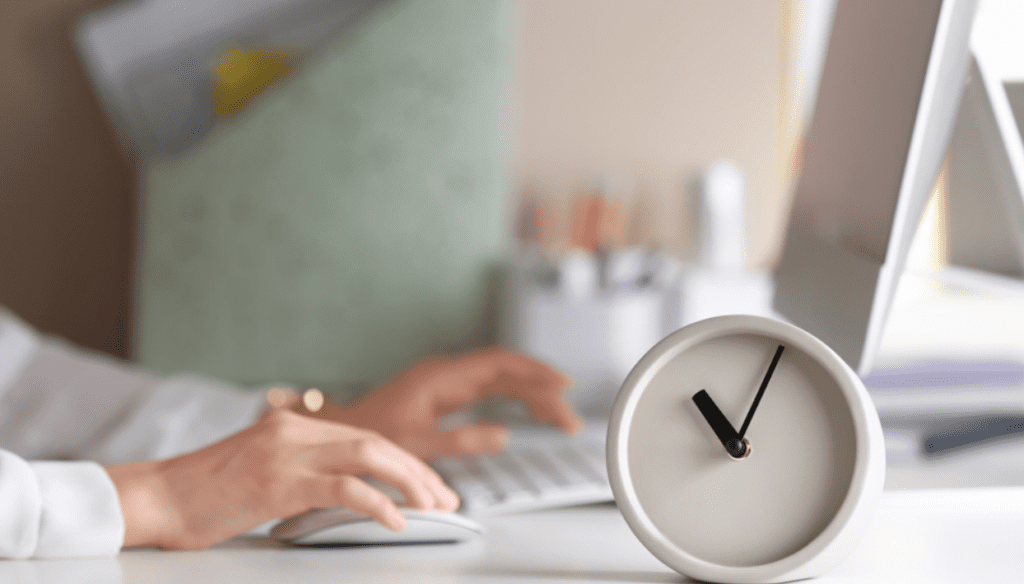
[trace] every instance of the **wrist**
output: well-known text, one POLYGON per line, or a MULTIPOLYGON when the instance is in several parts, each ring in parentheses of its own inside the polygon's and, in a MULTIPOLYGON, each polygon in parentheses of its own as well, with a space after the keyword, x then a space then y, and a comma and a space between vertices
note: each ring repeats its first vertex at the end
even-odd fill
POLYGON ((107 472, 116 487, 125 528, 125 533, 123 547, 150 546, 161 546, 169 524, 168 515, 170 508, 166 485, 159 474, 159 462, 144 462, 140 463, 106 467, 107 472))

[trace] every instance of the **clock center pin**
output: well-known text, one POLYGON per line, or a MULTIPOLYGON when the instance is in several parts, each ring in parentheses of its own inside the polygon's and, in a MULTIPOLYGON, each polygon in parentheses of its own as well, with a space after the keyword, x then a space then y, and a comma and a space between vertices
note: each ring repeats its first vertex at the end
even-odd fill
POLYGON ((745 438, 741 439, 735 438, 727 441, 726 446, 727 452, 732 459, 737 460, 741 460, 746 458, 752 453, 752 447, 749 441, 745 438))

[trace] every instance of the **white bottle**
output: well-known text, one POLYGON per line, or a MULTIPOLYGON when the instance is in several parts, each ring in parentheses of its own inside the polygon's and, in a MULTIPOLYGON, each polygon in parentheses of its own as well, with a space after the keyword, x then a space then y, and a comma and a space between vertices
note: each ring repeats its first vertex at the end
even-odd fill
POLYGON ((704 174, 701 185, 700 248, 698 262, 700 266, 714 271, 723 270, 740 270, 746 265, 746 183, 741 169, 734 161, 722 160, 711 165, 704 174))

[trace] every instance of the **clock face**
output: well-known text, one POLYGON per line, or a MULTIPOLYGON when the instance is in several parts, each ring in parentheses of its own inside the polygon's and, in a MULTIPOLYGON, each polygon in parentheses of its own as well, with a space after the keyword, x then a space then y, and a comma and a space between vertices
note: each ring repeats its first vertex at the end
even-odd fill
POLYGON ((692 577, 738 581, 768 581, 743 570, 775 564, 783 572, 814 556, 813 541, 822 549, 843 527, 835 525, 837 517, 847 518, 863 489, 867 442, 864 438, 864 404, 858 402, 854 374, 817 340, 797 328, 753 317, 728 317, 678 332, 652 350, 631 373, 620 395, 610 429, 609 464, 618 503, 640 539, 666 563, 692 577), (754 326, 725 326, 739 322, 754 326))

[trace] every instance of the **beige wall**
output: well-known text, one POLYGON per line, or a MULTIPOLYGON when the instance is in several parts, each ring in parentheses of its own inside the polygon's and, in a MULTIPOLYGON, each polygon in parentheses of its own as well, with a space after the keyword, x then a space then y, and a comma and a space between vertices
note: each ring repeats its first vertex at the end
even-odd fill
POLYGON ((136 209, 138 194, 136 169, 123 156, 81 66, 71 40, 72 25, 81 13, 101 5, 105 0, 35 0, 31 2, 5 2, 0 11, 0 265, 0 302, 43 332, 61 335, 83 346, 123 357, 131 356, 134 301, 136 209))
POLYGON ((621 0, 520 0, 513 134, 517 186, 529 182, 556 199, 567 199, 592 173, 614 171, 635 179, 653 198, 659 239, 685 255, 692 253, 693 216, 692 193, 688 186, 701 168, 720 157, 738 160, 747 171, 750 199, 748 214, 750 263, 764 266, 775 260, 786 209, 782 175, 786 126, 781 122, 786 100, 781 91, 788 60, 783 58, 783 22, 789 22, 786 2, 721 3, 711 0, 646 0, 638 3, 621 0))

